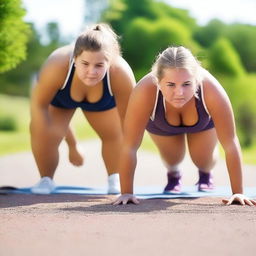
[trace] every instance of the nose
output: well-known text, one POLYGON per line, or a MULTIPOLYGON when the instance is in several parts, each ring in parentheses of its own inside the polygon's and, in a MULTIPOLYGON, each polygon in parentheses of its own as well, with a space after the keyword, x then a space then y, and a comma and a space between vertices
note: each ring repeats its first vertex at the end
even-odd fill
POLYGON ((183 94, 183 88, 180 86, 176 86, 175 88, 175 92, 174 90, 176 96, 182 96, 183 94))
POLYGON ((98 72, 97 71, 95 67, 90 67, 88 70, 88 74, 93 75, 94 75, 98 72))

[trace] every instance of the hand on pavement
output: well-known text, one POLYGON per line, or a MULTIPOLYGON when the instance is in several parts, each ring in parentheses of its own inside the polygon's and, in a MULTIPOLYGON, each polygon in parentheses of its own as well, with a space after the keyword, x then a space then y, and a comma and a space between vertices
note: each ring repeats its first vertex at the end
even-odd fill
POLYGON ((132 194, 123 194, 121 195, 111 204, 116 205, 122 204, 125 205, 129 202, 130 202, 137 205, 138 203, 139 205, 139 200, 132 194))
POLYGON ((254 200, 249 199, 249 198, 242 194, 236 194, 232 195, 230 199, 223 199, 222 202, 226 205, 230 205, 235 202, 240 204, 243 205, 247 205, 251 206, 256 205, 256 201, 254 200))

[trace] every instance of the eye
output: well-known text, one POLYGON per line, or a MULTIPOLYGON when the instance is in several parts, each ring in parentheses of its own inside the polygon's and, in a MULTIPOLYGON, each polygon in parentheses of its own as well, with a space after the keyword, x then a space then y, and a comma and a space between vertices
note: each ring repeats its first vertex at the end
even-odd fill
POLYGON ((191 84, 191 82, 185 82, 183 85, 184 87, 192 85, 191 84))
POLYGON ((172 87, 176 86, 175 85, 175 83, 167 83, 167 86, 172 87))

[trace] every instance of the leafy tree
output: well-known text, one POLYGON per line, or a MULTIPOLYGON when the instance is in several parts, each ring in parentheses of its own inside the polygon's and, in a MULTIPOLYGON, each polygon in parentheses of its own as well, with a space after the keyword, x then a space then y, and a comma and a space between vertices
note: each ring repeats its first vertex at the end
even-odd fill
POLYGON ((123 16, 123 13, 127 8, 123 0, 109 0, 109 4, 108 8, 106 8, 102 14, 102 20, 111 24, 112 26, 119 35, 121 35, 122 29, 123 27, 120 22, 123 16))
POLYGON ((239 76, 244 74, 244 69, 240 60, 240 58, 238 54, 228 39, 224 38, 220 38, 215 42, 209 50, 210 65, 210 69, 214 72, 215 72, 231 76, 239 76))
POLYGON ((49 37, 50 42, 54 47, 54 45, 58 46, 60 41, 61 41, 60 33, 58 23, 54 22, 51 22, 46 25, 47 29, 47 33, 49 37))
POLYGON ((190 16, 189 11, 185 9, 176 8, 171 6, 170 5, 163 2, 154 2, 154 6, 155 12, 156 12, 158 17, 163 17, 165 16, 169 18, 175 19, 181 23, 185 26, 193 33, 198 27, 196 20, 190 16))
POLYGON ((256 39, 256 26, 247 25, 241 24, 233 24, 229 26, 228 26, 225 34, 227 37, 232 43, 239 54, 242 62, 247 71, 252 72, 256 72, 256 49, 255 45, 256 39))
POLYGON ((171 7, 171 6, 165 3, 153 0, 140 0, 139 2, 136 0, 110 0, 109 7, 104 11, 102 16, 104 21, 109 22, 119 35, 124 35, 126 31, 133 19, 140 18, 145 18, 149 20, 155 21, 162 18, 166 18, 166 17, 178 20, 179 22, 188 27, 192 32, 197 26, 195 19, 189 16, 189 14, 187 10, 180 9, 171 7))
POLYGON ((161 51, 170 45, 184 45, 189 47, 196 52, 199 50, 199 46, 195 42, 192 37, 192 31, 197 26, 195 20, 189 16, 187 11, 175 8, 162 2, 158 2, 154 0, 141 0, 138 5, 138 0, 118 0, 116 1, 110 1, 110 5, 103 15, 104 19, 111 24, 118 34, 122 36, 122 47, 124 56, 130 64, 134 70, 136 77, 139 78, 148 71, 157 53, 161 51))
POLYGON ((183 45, 187 46, 191 48, 197 49, 197 45, 192 42, 191 37, 190 31, 181 23, 175 19, 167 18, 158 19, 158 20, 154 22, 144 18, 135 18, 131 23, 125 34, 124 38, 124 42, 123 49, 127 60, 135 71, 143 67, 147 70, 149 69, 157 53, 160 52, 170 45, 183 45))
POLYGON ((1 75, 0 80, 1 87, 0 88, 0 92, 6 94, 15 95, 28 96, 30 91, 30 87, 32 82, 40 68, 40 67, 47 57, 55 48, 59 47, 63 43, 59 37, 59 31, 58 24, 54 23, 50 23, 45 27, 47 27, 48 37, 50 41, 46 46, 41 43, 40 36, 32 24, 28 24, 32 32, 31 33, 29 38, 28 47, 27 59, 21 63, 17 65, 17 67, 1 75))
POLYGON ((224 23, 217 19, 213 19, 205 26, 198 27, 194 34, 194 39, 199 42, 202 46, 207 48, 211 46, 218 38, 222 37, 225 32, 226 25, 224 23))
POLYGON ((250 102, 243 102, 239 107, 237 113, 237 119, 239 128, 242 134, 241 137, 241 143, 244 147, 248 147, 252 145, 253 143, 253 138, 255 137, 256 121, 256 113, 254 106, 255 104, 251 104, 252 102, 248 101, 250 102))
POLYGON ((25 10, 21 7, 21 0, 0 0, 0 73, 7 71, 17 66, 17 64, 26 58, 26 44, 28 40, 29 32, 30 32, 29 27, 22 19, 25 14, 25 10))
POLYGON ((256 75, 254 74, 247 74, 244 76, 237 77, 218 74, 218 78, 221 83, 225 89, 231 101, 235 115, 238 133, 242 146, 245 147, 251 146, 254 141, 256 137, 255 131, 256 127, 256 103, 255 99, 256 91, 256 75))

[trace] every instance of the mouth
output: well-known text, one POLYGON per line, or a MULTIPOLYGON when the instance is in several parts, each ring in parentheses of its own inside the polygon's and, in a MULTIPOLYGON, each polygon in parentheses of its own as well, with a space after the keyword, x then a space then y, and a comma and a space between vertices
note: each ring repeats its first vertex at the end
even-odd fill
POLYGON ((98 78, 96 77, 86 77, 86 79, 88 79, 92 80, 98 78))
POLYGON ((173 101, 180 102, 184 101, 186 99, 182 98, 176 98, 174 99, 173 100, 173 101))

